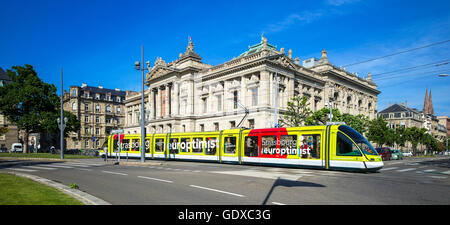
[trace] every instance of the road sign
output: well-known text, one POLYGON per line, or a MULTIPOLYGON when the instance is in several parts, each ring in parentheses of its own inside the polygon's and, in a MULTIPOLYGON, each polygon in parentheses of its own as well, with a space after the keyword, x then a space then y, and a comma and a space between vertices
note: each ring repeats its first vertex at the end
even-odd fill
POLYGON ((113 130, 112 129, 111 134, 120 134, 124 133, 124 130, 122 129, 116 129, 118 130, 113 130))

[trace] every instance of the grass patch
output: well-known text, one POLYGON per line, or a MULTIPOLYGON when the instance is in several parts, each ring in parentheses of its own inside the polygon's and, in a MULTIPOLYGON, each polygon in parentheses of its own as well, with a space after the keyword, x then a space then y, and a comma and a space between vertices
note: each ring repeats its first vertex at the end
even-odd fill
POLYGON ((83 205, 83 203, 72 197, 63 193, 56 189, 45 185, 38 182, 33 181, 26 178, 5 173, 0 173, 0 205, 83 205))
MULTIPOLYGON (((27 158, 51 158, 60 159, 60 154, 42 153, 0 153, 0 157, 8 157, 27 158)), ((95 156, 75 155, 66 154, 64 154, 64 159, 79 159, 98 158, 95 156)))

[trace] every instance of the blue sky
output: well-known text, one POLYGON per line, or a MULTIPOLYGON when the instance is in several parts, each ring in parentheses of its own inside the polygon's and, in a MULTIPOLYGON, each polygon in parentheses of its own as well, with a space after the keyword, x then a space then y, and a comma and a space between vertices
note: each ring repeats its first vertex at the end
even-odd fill
MULTIPOLYGON (((205 63, 217 65, 236 57, 247 50, 248 46, 259 42, 262 31, 272 45, 293 50, 293 56, 302 60, 313 57, 320 58, 321 49, 327 49, 329 61, 337 66, 346 65, 450 39, 450 1, 340 0, 292 1, 232 1, 199 1, 113 1, 68 1, 46 1, 0 0, 0 67, 7 69, 14 65, 32 64, 44 82, 53 83, 60 89, 60 68, 64 68, 64 88, 85 83, 91 86, 101 85, 106 88, 119 88, 123 90, 140 90, 140 73, 134 70, 133 62, 140 59, 140 45, 144 44, 144 58, 153 64, 157 56, 168 62, 177 59, 179 53, 185 51, 189 35, 195 44, 195 51, 199 53, 205 63)), ((364 76, 371 72, 381 92, 378 99, 378 111, 382 110, 390 104, 408 101, 408 106, 422 109, 426 88, 431 89, 435 114, 450 116, 450 77, 439 78, 437 74, 450 74, 450 64, 435 66, 436 62, 446 62, 450 60, 450 42, 348 67, 348 71, 364 76), (427 64, 431 65, 410 70, 388 73, 394 71, 427 64)))

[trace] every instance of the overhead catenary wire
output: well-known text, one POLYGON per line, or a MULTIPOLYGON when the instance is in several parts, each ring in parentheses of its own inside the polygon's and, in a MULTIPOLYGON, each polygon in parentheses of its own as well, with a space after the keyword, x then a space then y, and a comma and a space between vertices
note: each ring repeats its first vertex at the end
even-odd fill
POLYGON ((433 46, 448 43, 446 42, 450 42, 450 40, 444 40, 446 41, 437 42, 433 43, 423 46, 415 48, 402 51, 390 54, 383 56, 370 59, 354 63, 342 66, 344 67, 348 67, 356 65, 373 61, 389 57, 405 53, 415 51, 421 49, 427 48, 433 46))

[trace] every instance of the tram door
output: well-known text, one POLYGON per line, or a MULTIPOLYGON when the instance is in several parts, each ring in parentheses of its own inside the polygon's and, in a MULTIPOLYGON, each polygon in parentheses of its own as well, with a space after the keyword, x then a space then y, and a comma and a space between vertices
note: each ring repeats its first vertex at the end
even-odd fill
POLYGON ((239 157, 238 153, 239 151, 238 144, 239 134, 223 134, 222 136, 220 153, 222 163, 223 162, 234 162, 239 163, 239 157))
POLYGON ((166 154, 165 149, 166 151, 165 138, 166 140, 165 136, 155 136, 153 140, 153 149, 154 153, 153 157, 156 159, 164 159, 166 158, 166 154))

